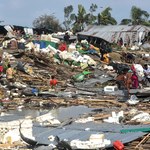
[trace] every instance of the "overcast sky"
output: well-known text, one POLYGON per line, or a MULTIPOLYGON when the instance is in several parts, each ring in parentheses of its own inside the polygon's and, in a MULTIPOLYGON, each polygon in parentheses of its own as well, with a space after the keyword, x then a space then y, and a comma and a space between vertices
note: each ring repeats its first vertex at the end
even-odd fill
POLYGON ((82 4, 85 8, 88 13, 90 7, 92 3, 97 4, 98 8, 96 14, 100 12, 106 8, 108 6, 112 8, 111 14, 120 24, 121 19, 126 18, 130 18, 130 14, 131 8, 133 5, 147 11, 149 14, 150 12, 150 0, 0 0, 0 20, 3 20, 4 22, 0 24, 20 25, 23 26, 32 27, 33 20, 38 17, 45 14, 52 14, 58 19, 60 23, 62 23, 64 19, 64 7, 71 5, 72 5, 74 9, 74 13, 77 13, 78 4, 82 4))

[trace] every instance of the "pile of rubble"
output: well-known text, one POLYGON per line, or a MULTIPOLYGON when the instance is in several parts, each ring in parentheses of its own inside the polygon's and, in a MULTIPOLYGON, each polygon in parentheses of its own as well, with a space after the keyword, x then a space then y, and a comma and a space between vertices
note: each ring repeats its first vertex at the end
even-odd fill
MULTIPOLYGON (((38 141, 38 138, 31 140, 33 137, 29 135, 24 136, 22 133, 29 132, 31 131, 22 131, 25 127, 30 129, 38 122, 38 126, 45 127, 55 127, 59 128, 59 132, 66 132, 66 136, 68 130, 76 131, 74 126, 78 123, 83 124, 88 122, 92 122, 94 126, 101 125, 104 123, 109 127, 110 124, 115 125, 124 125, 126 131, 119 126, 117 127, 121 130, 117 130, 113 133, 119 134, 123 133, 136 132, 129 141, 122 139, 122 143, 126 144, 145 136, 141 143, 137 144, 136 147, 137 149, 147 137, 148 140, 148 134, 150 130, 148 126, 150 122, 149 102, 150 92, 149 84, 141 89, 130 89, 131 96, 129 97, 127 90, 119 89, 115 79, 117 75, 117 69, 112 65, 101 62, 99 49, 93 45, 91 51, 84 50, 83 43, 79 48, 79 43, 70 43, 68 50, 60 51, 56 45, 60 42, 59 39, 54 38, 51 36, 42 35, 40 40, 30 40, 26 41, 22 39, 16 40, 15 41, 25 46, 24 49, 11 49, 12 44, 7 50, 7 44, 11 41, 3 41, 3 49, 1 50, 2 62, 4 64, 8 61, 15 70, 15 80, 12 84, 7 81, 5 73, 1 76, 0 96, 1 104, 1 115, 9 110, 13 110, 25 108, 28 109, 49 109, 49 110, 63 106, 67 107, 72 106, 79 106, 83 105, 93 109, 92 113, 88 113, 88 117, 83 116, 75 120, 69 120, 66 122, 61 122, 55 118, 49 118, 49 113, 45 116, 40 116, 34 119, 20 119, 16 122, 11 122, 15 127, 9 131, 2 135, 1 143, 7 143, 12 144, 22 140, 18 137, 16 139, 12 136, 15 132, 17 135, 21 134, 21 138, 26 142, 28 141, 33 146, 37 146, 39 142, 44 146, 52 146, 52 148, 59 146, 59 141, 54 145, 55 136, 58 136, 63 142, 63 136, 54 135, 50 132, 48 137, 49 141, 38 141), (50 89, 49 81, 52 75, 55 75, 58 80, 62 82, 57 85, 56 90, 50 89), (30 128, 25 125, 21 126, 22 130, 20 130, 20 122, 24 121, 31 122, 31 126, 30 128), (43 47, 42 43, 46 38, 50 39, 48 45, 43 47), (135 125, 131 128, 126 126, 127 125, 135 125), (72 127, 68 125, 72 123, 72 127)), ((113 146, 114 140, 107 135, 105 130, 103 127, 99 129, 93 128, 94 132, 90 132, 90 136, 85 137, 84 142, 80 139, 68 139, 64 142, 68 142, 72 148, 88 149, 97 148, 108 148, 113 146), (86 137, 90 137, 88 143, 86 137)), ((131 67, 132 64, 125 62, 121 62, 121 51, 114 51, 109 53, 110 56, 113 61, 113 64, 119 64, 120 68, 126 66, 131 67)), ((135 61, 143 63, 148 63, 150 53, 148 52, 140 51, 132 52, 135 56, 135 61)), ((77 126, 77 130, 92 131, 91 125, 83 129, 77 126)), ((92 46, 86 41, 82 41, 88 48, 92 46)), ((4 119, 1 128, 8 125, 4 119)), ((45 130, 40 132, 44 135, 45 130)), ((82 134, 87 134, 87 132, 83 132, 82 134)), ((106 131, 111 134, 111 131, 106 131)), ((125 134, 127 138, 129 135, 125 134)), ((36 134, 37 137, 40 135, 36 134)))

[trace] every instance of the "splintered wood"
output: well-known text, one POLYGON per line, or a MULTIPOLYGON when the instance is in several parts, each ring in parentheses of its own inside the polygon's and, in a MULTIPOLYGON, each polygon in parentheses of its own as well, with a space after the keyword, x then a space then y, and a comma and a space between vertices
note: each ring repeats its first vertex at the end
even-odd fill
POLYGON ((81 100, 81 104, 83 104, 84 102, 84 104, 89 106, 90 107, 96 108, 101 106, 102 108, 102 106, 109 107, 113 105, 113 106, 126 108, 128 106, 124 103, 121 103, 115 100, 107 100, 106 97, 104 101, 104 99, 82 99, 84 98, 78 100, 79 105, 81 100))
POLYGON ((143 136, 143 138, 138 139, 129 143, 125 145, 125 149, 123 150, 150 150, 150 133, 145 136, 143 136))

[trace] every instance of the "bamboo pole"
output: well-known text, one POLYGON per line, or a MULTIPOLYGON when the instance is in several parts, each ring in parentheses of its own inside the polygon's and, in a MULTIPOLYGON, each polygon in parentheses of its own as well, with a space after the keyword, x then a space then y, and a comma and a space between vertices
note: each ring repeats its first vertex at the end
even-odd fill
POLYGON ((137 149, 141 146, 140 145, 147 141, 150 137, 150 133, 148 134, 146 134, 148 135, 144 137, 141 141, 142 142, 138 142, 140 143, 134 148, 137 149))

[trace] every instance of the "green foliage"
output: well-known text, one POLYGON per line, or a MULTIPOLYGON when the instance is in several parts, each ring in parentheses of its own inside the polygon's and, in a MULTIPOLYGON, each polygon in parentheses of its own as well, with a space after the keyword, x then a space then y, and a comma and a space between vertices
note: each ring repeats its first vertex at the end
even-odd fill
POLYGON ((149 15, 150 14, 146 11, 139 8, 135 6, 132 6, 131 10, 130 14, 131 12, 131 19, 122 19, 120 24, 122 25, 126 25, 130 24, 135 25, 141 25, 150 26, 150 22, 148 21, 149 15))
POLYGON ((135 6, 134 5, 131 9, 131 16, 132 24, 135 25, 141 25, 139 24, 143 25, 148 23, 149 13, 148 12, 141 9, 135 6))
POLYGON ((97 5, 96 4, 92 4, 90 7, 89 11, 91 12, 87 13, 84 7, 85 6, 79 5, 78 6, 78 12, 76 16, 76 14, 72 14, 72 19, 74 20, 73 27, 74 28, 72 28, 74 32, 78 32, 83 30, 85 26, 89 25, 90 24, 95 24, 97 19, 97 18, 98 17, 93 14, 96 10, 97 9, 97 5))
POLYGON ((78 15, 76 16, 76 20, 78 23, 82 23, 82 25, 85 21, 86 15, 86 11, 84 7, 85 6, 79 5, 78 6, 78 15))
POLYGON ((51 29, 55 32, 62 31, 62 29, 61 25, 60 25, 58 20, 52 15, 45 15, 47 14, 43 15, 37 18, 33 21, 33 26, 36 28, 40 28, 51 29))
POLYGON ((143 22, 143 25, 148 26, 150 26, 150 21, 145 21, 147 22, 143 22))
POLYGON ((86 23, 87 25, 91 24, 95 24, 97 19, 97 16, 94 15, 94 11, 95 13, 98 7, 97 5, 92 3, 91 7, 90 5, 90 9, 88 10, 91 12, 87 14, 86 19, 86 23))
POLYGON ((116 22, 115 18, 112 17, 110 11, 111 11, 113 10, 109 7, 108 7, 100 13, 98 15, 98 24, 105 25, 110 25, 108 24, 115 25, 117 24, 117 20, 116 22))
MULTIPOLYGON (((73 7, 74 6, 70 5, 64 8, 64 20, 63 25, 65 26, 65 30, 67 30, 72 29, 74 33, 81 31, 88 25, 96 24, 103 25, 116 25, 117 23, 117 21, 113 18, 111 14, 112 8, 108 7, 101 12, 96 15, 94 15, 94 14, 98 8, 98 6, 97 5, 92 3, 89 9, 89 12, 87 13, 84 7, 80 3, 78 6, 78 10, 77 14, 73 13, 73 7)), ((143 25, 150 26, 149 15, 150 15, 148 12, 136 7, 137 6, 133 6, 131 9, 131 19, 122 19, 120 24, 123 25, 130 25, 128 24, 137 25, 143 25)), ((34 20, 33 22, 33 26, 37 28, 42 28, 51 29, 55 32, 60 31, 64 30, 63 29, 59 23, 59 21, 52 15, 42 15, 34 20)))
POLYGON ((97 5, 92 3, 92 5, 90 7, 90 11, 91 13, 95 12, 98 7, 97 5))
POLYGON ((120 25, 128 25, 133 21, 131 19, 122 19, 120 25))
POLYGON ((73 7, 74 6, 70 5, 64 8, 64 17, 65 21, 63 23, 67 31, 68 29, 69 31, 73 18, 72 20, 73 17, 71 13, 73 12, 73 7))
POLYGON ((82 31, 84 28, 84 26, 86 22, 87 16, 85 8, 81 5, 78 5, 78 14, 77 15, 73 14, 74 18, 74 22, 75 21, 73 25, 73 31, 75 32, 82 31))

